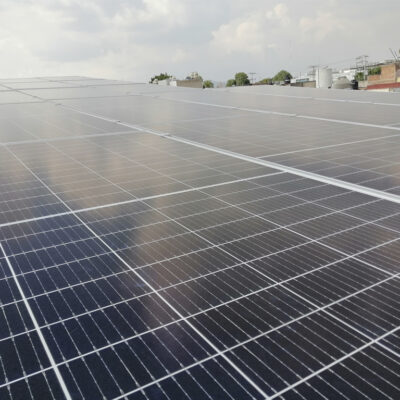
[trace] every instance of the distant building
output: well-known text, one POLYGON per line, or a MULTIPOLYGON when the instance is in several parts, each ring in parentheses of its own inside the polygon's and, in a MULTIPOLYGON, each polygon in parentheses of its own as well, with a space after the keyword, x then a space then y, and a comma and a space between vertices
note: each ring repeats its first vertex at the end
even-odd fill
POLYGON ((203 88, 203 83, 202 79, 186 79, 184 80, 171 80, 170 85, 171 86, 183 87, 194 88, 203 88))
POLYGON ((202 79, 197 72, 192 72, 187 78, 183 80, 179 80, 174 77, 173 77, 163 80, 158 81, 158 80, 153 81, 154 84, 162 85, 167 86, 183 87, 194 88, 203 88, 203 81, 202 79))
POLYGON ((316 88, 316 82, 315 80, 311 80, 308 78, 296 78, 291 80, 290 86, 299 87, 305 87, 312 88, 316 88))
POLYGON ((333 71, 333 82, 334 82, 344 77, 351 81, 354 79, 357 72, 357 69, 355 68, 351 68, 349 69, 342 69, 333 71))
POLYGON ((381 73, 377 75, 368 75, 368 83, 367 90, 392 91, 400 91, 400 62, 396 62, 388 64, 381 66, 381 73))

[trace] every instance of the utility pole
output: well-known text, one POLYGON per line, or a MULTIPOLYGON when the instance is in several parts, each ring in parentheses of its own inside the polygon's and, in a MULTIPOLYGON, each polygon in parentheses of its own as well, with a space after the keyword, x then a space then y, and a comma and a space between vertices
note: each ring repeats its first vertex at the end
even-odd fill
POLYGON ((316 77, 316 69, 320 66, 316 65, 310 65, 312 66, 307 67, 311 69, 311 74, 314 78, 315 81, 316 77))
POLYGON ((363 72, 364 76, 365 79, 367 75, 367 67, 368 59, 368 55, 361 55, 356 58, 356 67, 358 72, 363 72))
POLYGON ((254 77, 256 74, 256 72, 251 72, 247 73, 251 76, 250 80, 251 84, 254 84, 254 77))

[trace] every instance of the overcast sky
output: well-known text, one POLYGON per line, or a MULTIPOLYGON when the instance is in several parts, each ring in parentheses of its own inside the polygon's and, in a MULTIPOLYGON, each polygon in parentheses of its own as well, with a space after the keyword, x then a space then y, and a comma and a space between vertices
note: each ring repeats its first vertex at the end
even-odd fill
POLYGON ((288 0, 284 1, 252 0, 0 0, 0 77, 14 77, 64 75, 76 75, 133 80, 139 82, 148 81, 151 75, 161 72, 168 72, 182 79, 192 71, 198 71, 205 79, 226 80, 238 71, 256 72, 258 78, 270 76, 283 68, 295 74, 314 64, 330 64, 335 67, 350 64, 357 55, 368 54, 372 60, 390 58, 389 47, 400 51, 400 0, 288 0))

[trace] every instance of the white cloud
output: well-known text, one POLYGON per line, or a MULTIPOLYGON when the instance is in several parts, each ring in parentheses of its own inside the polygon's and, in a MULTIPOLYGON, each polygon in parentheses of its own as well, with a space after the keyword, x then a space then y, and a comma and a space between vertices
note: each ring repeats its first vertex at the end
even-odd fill
POLYGON ((278 3, 273 8, 266 10, 262 8, 240 18, 235 19, 226 24, 221 25, 218 29, 212 32, 213 39, 211 44, 222 52, 228 54, 235 53, 248 53, 259 56, 267 55, 268 49, 277 47, 274 41, 278 31, 290 23, 289 9, 285 3, 278 3))
POLYGON ((264 31, 262 28, 262 19, 257 16, 251 16, 247 18, 235 20, 228 24, 221 25, 218 30, 212 32, 213 39, 211 44, 223 53, 230 54, 235 52, 240 53, 247 53, 258 54, 262 53, 268 44, 265 41, 264 31))
POLYGON ((323 41, 326 37, 332 34, 338 34, 342 32, 346 32, 346 29, 350 28, 345 26, 346 22, 335 16, 334 14, 326 12, 318 12, 316 16, 312 17, 305 17, 300 19, 300 28, 303 34, 307 35, 309 39, 319 42, 323 41))
POLYGON ((395 40, 398 36, 398 18, 400 7, 398 0, 387 0, 384 6, 377 6, 373 0, 366 0, 361 4, 354 0, 331 0, 324 2, 313 0, 302 2, 295 0, 202 0, 95 0, 0 0, 0 77, 62 74, 76 74, 145 81, 154 73, 165 71, 183 77, 193 70, 198 70, 205 78, 225 79, 238 70, 254 70, 266 76, 282 68, 299 71, 308 65, 355 57, 360 54, 369 54, 372 59, 389 57, 387 47, 399 47, 395 40))
POLYGON ((289 16, 289 8, 286 4, 282 3, 278 3, 273 9, 266 12, 266 15, 267 19, 274 21, 274 20, 279 22, 285 26, 289 25, 291 21, 290 17, 289 16))

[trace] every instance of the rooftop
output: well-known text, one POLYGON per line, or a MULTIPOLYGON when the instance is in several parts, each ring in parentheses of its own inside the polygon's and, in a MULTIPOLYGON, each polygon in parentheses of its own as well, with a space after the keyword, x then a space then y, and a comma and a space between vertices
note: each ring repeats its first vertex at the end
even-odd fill
POLYGON ((400 368, 400 127, 400 94, 266 86, 203 90, 70 76, 0 80, 0 399, 127 399, 131 400, 186 399, 400 399, 398 372, 400 368))

